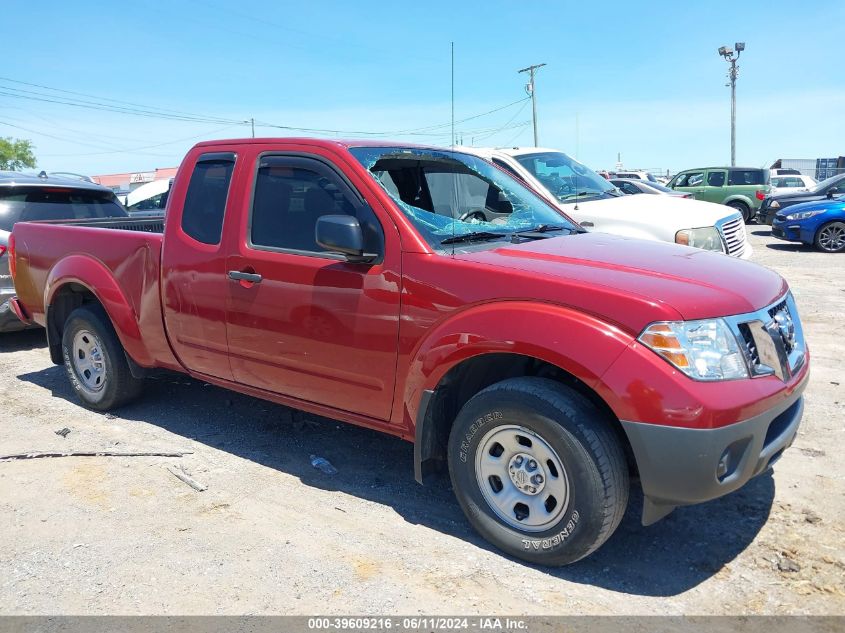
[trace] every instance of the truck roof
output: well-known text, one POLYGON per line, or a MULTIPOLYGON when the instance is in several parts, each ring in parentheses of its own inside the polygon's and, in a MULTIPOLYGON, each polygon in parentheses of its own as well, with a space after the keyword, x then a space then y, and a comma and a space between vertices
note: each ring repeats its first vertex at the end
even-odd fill
POLYGON ((283 142, 288 143, 299 143, 325 147, 340 147, 344 148, 357 147, 398 147, 442 150, 446 148, 436 146, 379 139, 366 139, 362 140, 352 139, 331 139, 307 137, 265 137, 263 138, 244 138, 209 140, 197 143, 195 147, 210 147, 235 144, 263 144, 283 142))

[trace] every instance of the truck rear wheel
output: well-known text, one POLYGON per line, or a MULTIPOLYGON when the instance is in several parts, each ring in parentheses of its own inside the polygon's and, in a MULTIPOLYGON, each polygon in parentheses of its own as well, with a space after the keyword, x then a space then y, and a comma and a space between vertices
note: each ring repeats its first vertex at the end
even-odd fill
POLYGON ((599 548, 617 528, 626 509, 629 491, 629 477, 622 447, 605 417, 587 398, 551 380, 531 377, 510 379, 492 385, 470 399, 457 416, 450 435, 448 454, 450 476, 458 501, 472 526, 485 538, 504 552, 533 563, 558 566, 576 562, 599 548))
POLYGON ((97 410, 108 410, 119 406, 135 398, 141 391, 143 380, 133 377, 122 346, 104 310, 98 306, 83 306, 73 311, 65 322, 62 340, 62 349, 64 364, 72 386, 84 406, 97 410))

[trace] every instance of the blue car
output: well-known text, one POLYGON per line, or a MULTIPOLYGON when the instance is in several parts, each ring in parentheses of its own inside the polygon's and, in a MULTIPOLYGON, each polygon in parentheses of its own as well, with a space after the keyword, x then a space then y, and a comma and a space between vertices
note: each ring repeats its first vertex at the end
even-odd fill
POLYGON ((772 223, 772 235, 779 239, 813 245, 819 250, 832 253, 845 251, 845 197, 840 196, 830 200, 809 202, 793 205, 776 214, 772 223))

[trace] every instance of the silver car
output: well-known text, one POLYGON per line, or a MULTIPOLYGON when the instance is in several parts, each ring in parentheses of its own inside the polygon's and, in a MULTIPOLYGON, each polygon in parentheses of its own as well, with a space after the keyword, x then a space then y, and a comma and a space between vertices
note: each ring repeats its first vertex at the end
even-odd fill
POLYGON ((19 221, 86 219, 113 217, 129 217, 110 189, 79 178, 68 178, 42 173, 36 176, 22 174, 18 172, 0 171, 0 333, 21 330, 26 327, 11 310, 9 303, 15 292, 9 269, 8 239, 15 223, 19 221))

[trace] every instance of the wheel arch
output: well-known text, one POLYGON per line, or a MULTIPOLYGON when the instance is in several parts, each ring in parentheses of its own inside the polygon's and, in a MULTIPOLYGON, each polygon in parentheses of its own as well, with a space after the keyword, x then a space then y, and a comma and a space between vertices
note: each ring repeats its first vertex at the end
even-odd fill
MULTIPOLYGON (((596 390, 601 376, 633 340, 630 336, 595 318, 556 306, 534 306, 523 304, 506 306, 488 326, 497 332, 497 338, 486 338, 484 322, 472 319, 472 327, 465 316, 461 334, 453 328, 442 329, 439 335, 432 335, 413 363, 405 390, 405 409, 414 439, 415 477, 420 483, 428 472, 436 470, 444 458, 449 431, 460 408, 475 394, 492 384, 508 378, 531 376, 549 378, 584 395, 597 407, 614 427, 627 451, 628 442, 617 416, 596 390), (571 332, 570 340, 564 343, 550 334, 558 329, 571 332)), ((494 303, 488 310, 497 310, 494 303)))
POLYGON ((134 374, 141 371, 139 364, 152 365, 152 360, 143 342, 135 312, 109 270, 101 263, 89 257, 81 256, 72 256, 62 260, 50 271, 45 285, 44 298, 47 337, 51 360, 57 364, 62 364, 61 342, 64 323, 72 311, 81 305, 94 304, 102 308, 112 325, 124 350, 134 374))
POLYGON ((723 204, 729 207, 731 203, 740 203, 747 207, 749 211, 753 211, 754 206, 751 200, 748 196, 740 194, 729 195, 724 201, 723 204))

